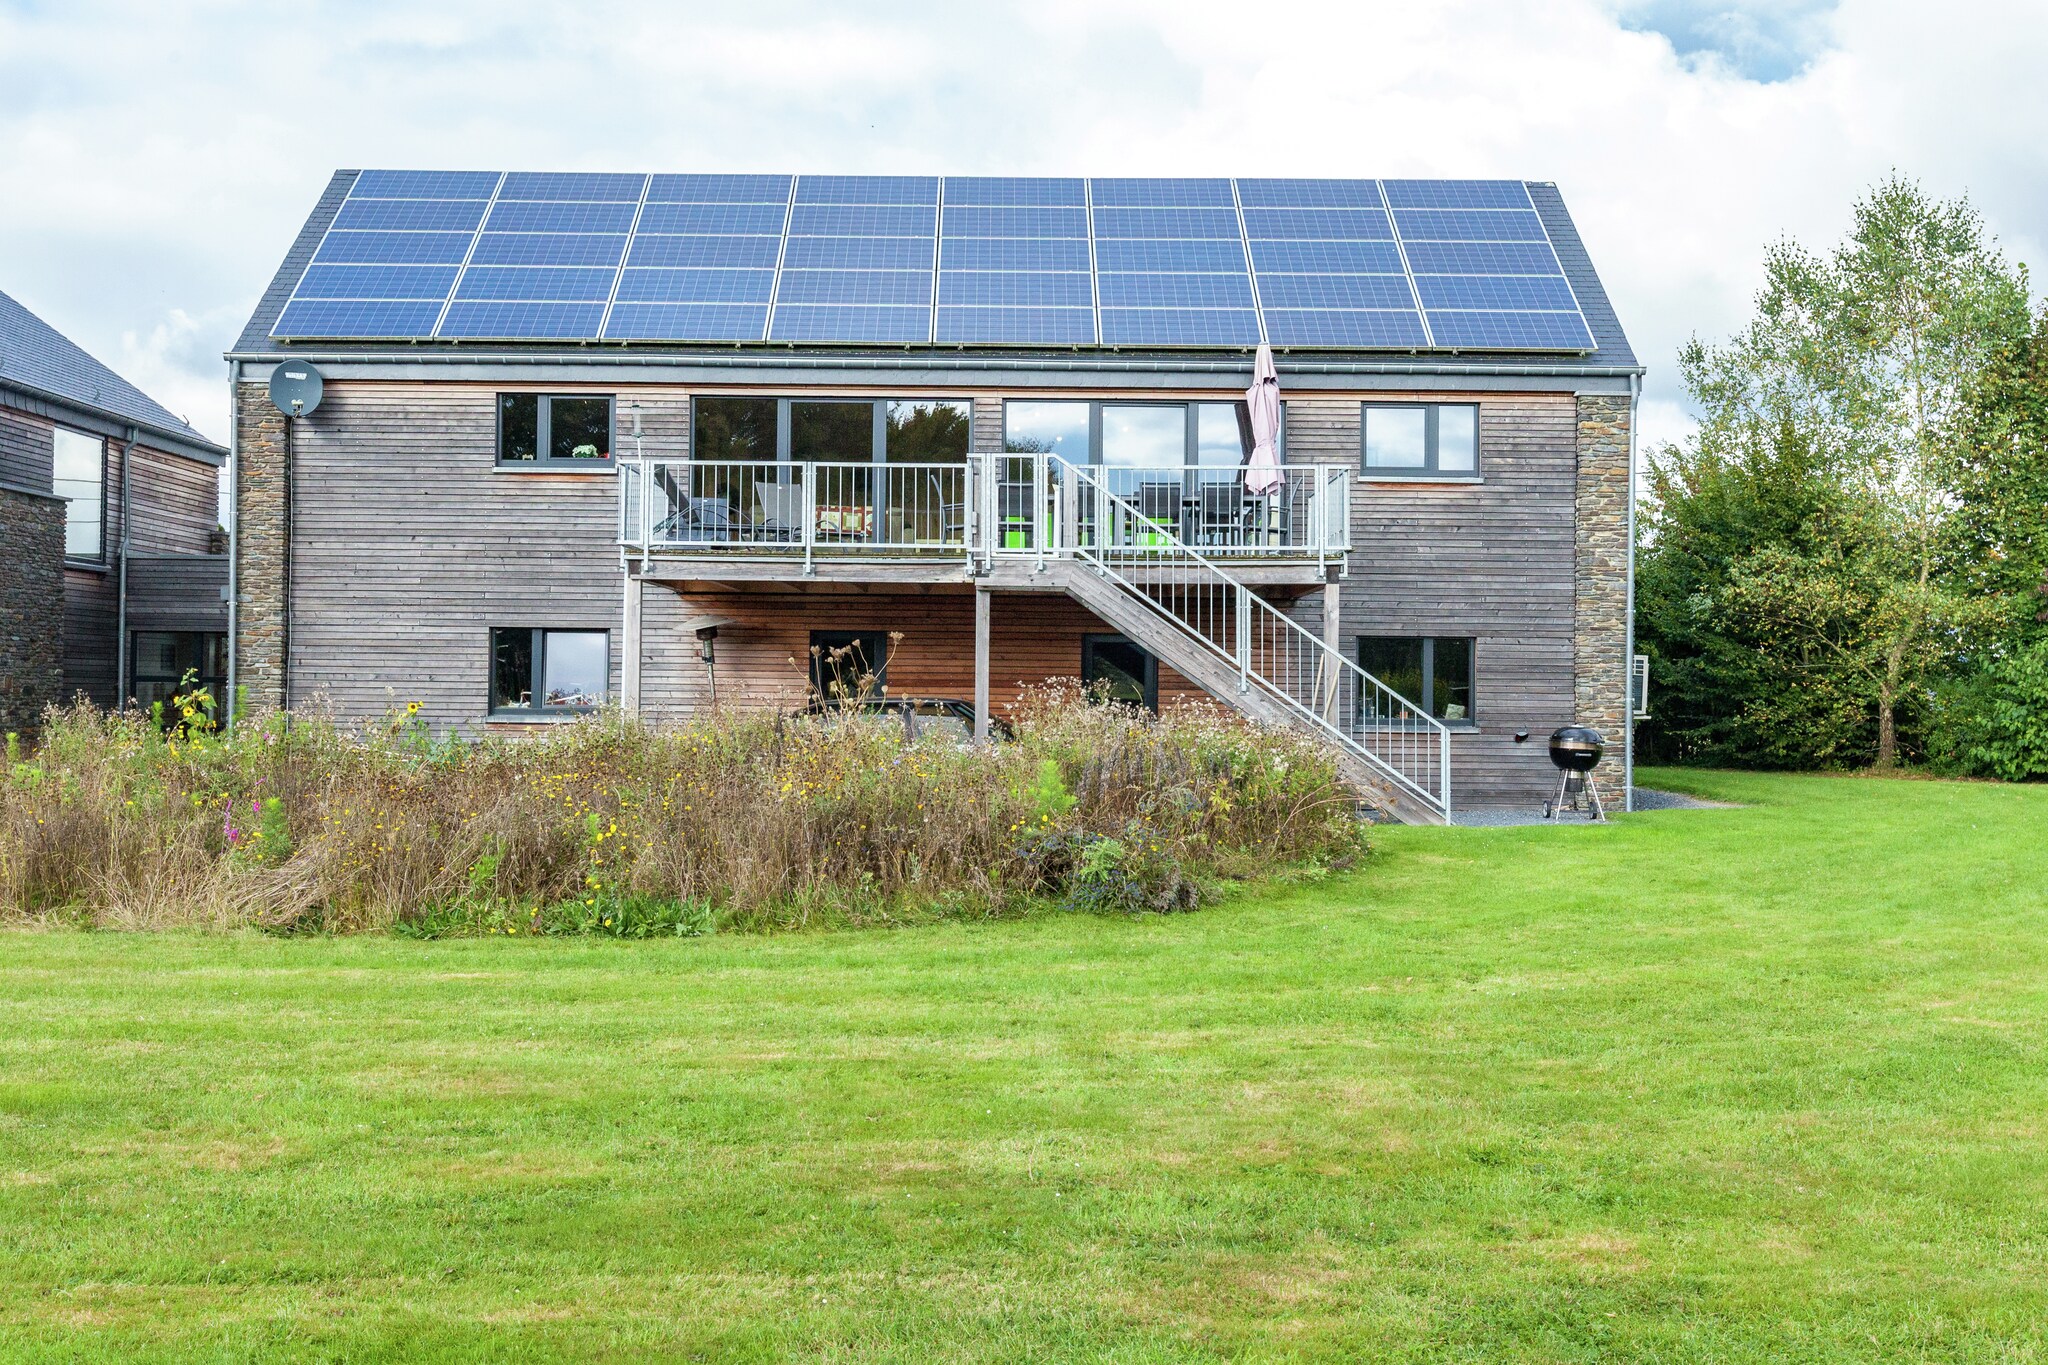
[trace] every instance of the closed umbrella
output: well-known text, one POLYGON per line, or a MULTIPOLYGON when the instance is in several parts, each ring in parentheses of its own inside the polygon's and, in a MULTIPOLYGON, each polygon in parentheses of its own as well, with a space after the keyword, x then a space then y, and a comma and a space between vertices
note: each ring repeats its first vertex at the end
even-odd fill
POLYGON ((1259 497, 1276 492, 1283 484, 1276 447, 1280 418, 1279 382, 1270 346, 1262 343, 1257 350, 1253 383, 1245 392, 1253 438, 1253 448, 1247 460, 1244 481, 1246 490, 1259 497))

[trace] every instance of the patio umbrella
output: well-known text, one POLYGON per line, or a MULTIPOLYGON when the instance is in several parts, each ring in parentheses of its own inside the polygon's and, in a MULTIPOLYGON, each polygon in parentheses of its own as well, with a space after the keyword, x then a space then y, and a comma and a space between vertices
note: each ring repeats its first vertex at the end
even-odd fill
POLYGON ((1280 418, 1279 382, 1270 346, 1262 343, 1257 350, 1253 383, 1245 394, 1253 435, 1253 447, 1247 460, 1244 481, 1246 491, 1259 496, 1269 495, 1282 487, 1283 477, 1278 466, 1276 447, 1280 418))

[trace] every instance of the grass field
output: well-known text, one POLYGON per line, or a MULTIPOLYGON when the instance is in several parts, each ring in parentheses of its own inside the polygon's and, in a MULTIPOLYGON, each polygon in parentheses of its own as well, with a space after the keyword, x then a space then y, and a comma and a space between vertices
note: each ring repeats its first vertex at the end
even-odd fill
POLYGON ((1361 1360, 2044 1360, 2048 1347, 2048 788, 1668 773, 1653 779, 1746 806, 1629 816, 1604 829, 1388 829, 1364 869, 1171 918, 1047 917, 985 926, 641 944, 19 933, 0 936, 0 1358, 21 1359, 1361 1360))

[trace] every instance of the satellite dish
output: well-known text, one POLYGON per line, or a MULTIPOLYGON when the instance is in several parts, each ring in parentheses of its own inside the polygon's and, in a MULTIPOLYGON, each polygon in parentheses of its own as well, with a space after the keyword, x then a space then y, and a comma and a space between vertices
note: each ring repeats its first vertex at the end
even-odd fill
POLYGON ((284 362, 275 367, 269 382, 269 396, 276 407, 291 418, 310 415, 320 404, 324 390, 324 378, 317 368, 305 362, 284 362))

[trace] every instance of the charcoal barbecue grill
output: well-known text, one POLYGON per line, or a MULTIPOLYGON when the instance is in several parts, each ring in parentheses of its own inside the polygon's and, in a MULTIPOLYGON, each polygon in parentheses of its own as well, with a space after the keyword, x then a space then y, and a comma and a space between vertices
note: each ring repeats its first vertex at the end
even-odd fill
POLYGON ((1599 763, 1604 753, 1604 738, 1598 731, 1584 726, 1565 726, 1554 730, 1549 739, 1549 756, 1560 772, 1560 783, 1556 797, 1545 805, 1545 819, 1561 819, 1566 811, 1589 812, 1593 822, 1605 822, 1605 816, 1597 788, 1587 776, 1599 763))

